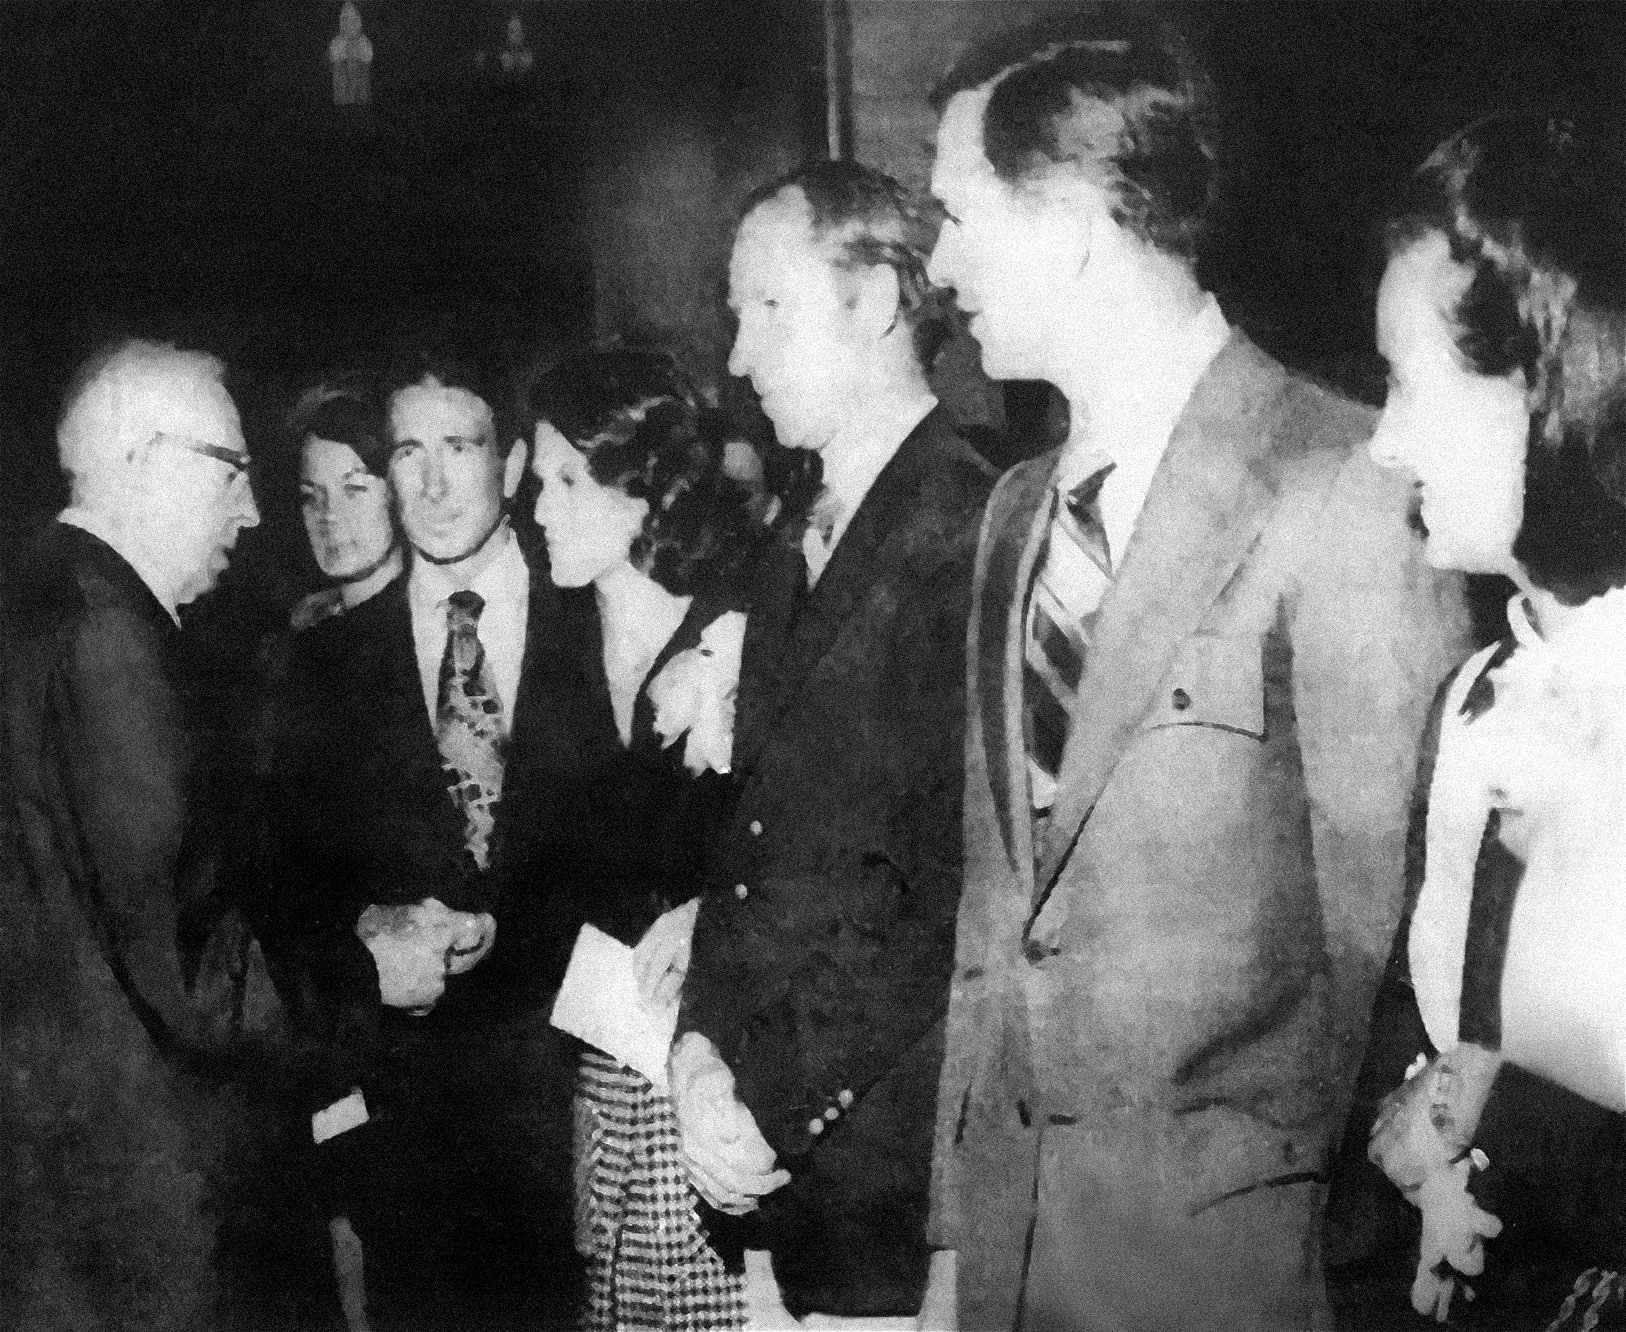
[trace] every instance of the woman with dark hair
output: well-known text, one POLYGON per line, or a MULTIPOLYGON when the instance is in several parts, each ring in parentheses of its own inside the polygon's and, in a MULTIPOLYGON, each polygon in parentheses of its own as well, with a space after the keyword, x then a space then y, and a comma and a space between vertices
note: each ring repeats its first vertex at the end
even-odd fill
POLYGON ((1423 753, 1412 842, 1412 905, 1380 1011, 1366 1079, 1391 1091, 1372 1130, 1369 1155, 1421 1213, 1422 1241, 1411 1302, 1443 1320, 1464 1277, 1476 1277, 1465 1322, 1501 1329, 1626 1325, 1626 799, 1626 179, 1617 145, 1593 140, 1565 119, 1504 115, 1478 122, 1438 147, 1415 176, 1413 200, 1394 225, 1377 307, 1378 347, 1390 364, 1389 397, 1371 446, 1375 459, 1415 476, 1430 562, 1511 579, 1508 637, 1470 658, 1443 686, 1423 753))
MULTIPOLYGON (((608 351, 574 356, 537 379, 527 397, 534 444, 532 469, 542 486, 534 514, 545 536, 553 581, 562 588, 592 588, 591 602, 580 600, 581 702, 568 723, 578 727, 580 817, 559 820, 576 842, 552 849, 558 879, 571 883, 577 916, 631 945, 643 995, 655 1004, 674 1001, 686 968, 704 846, 728 799, 733 706, 745 625, 740 589, 766 534, 751 493, 731 475, 729 436, 667 358, 651 353, 608 351)), ((582 1058, 577 1098, 578 1245, 590 1264, 586 1326, 596 1329, 730 1328, 744 1325, 741 1286, 706 1241, 679 1156, 679 1132, 666 1094, 633 1069, 590 1047, 582 1058)))
POLYGON ((288 435, 299 447, 300 508, 312 555, 328 584, 297 604, 291 616, 295 631, 361 604, 402 572, 403 558, 387 475, 388 447, 384 439, 382 412, 376 398, 359 379, 340 379, 314 387, 302 395, 289 416, 288 435))

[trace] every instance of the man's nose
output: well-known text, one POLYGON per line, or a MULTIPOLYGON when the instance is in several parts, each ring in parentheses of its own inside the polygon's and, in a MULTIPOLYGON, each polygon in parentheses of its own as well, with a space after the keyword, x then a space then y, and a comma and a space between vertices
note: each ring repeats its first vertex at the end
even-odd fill
POLYGON ((941 229, 927 261, 926 272, 929 283, 942 288, 952 288, 954 284, 954 273, 951 255, 952 243, 950 239, 951 229, 946 223, 941 229))
MULTIPOLYGON (((253 490, 252 485, 244 483, 242 498, 239 508, 240 520, 240 526, 246 528, 257 526, 261 522, 261 517, 253 490)), ((325 522, 326 516, 326 509, 324 504, 323 515, 325 522)))
POLYGON ((752 359, 749 353, 749 336, 743 322, 736 334, 727 364, 729 374, 736 377, 748 377, 751 369, 752 359))
POLYGON ((445 497, 448 489, 446 471, 441 458, 431 451, 423 461, 422 490, 426 497, 437 501, 445 497))

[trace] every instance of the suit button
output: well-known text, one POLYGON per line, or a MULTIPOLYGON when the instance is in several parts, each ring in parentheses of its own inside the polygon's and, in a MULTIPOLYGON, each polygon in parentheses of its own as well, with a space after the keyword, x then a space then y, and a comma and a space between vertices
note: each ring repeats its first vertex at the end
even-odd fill
POLYGON ((749 826, 749 832, 754 837, 761 836, 763 832, 763 825, 760 820, 753 820, 749 826))
POLYGON ((749 890, 747 886, 743 882, 735 885, 734 892, 737 899, 743 900, 747 898, 749 890))
POLYGON ((837 1102, 842 1109, 850 1109, 854 1102, 854 1093, 849 1089, 842 1089, 837 1096, 837 1102))
POLYGON ((828 1121, 834 1121, 839 1117, 840 1111, 836 1106, 830 1106, 825 1109, 823 1113, 824 1119, 828 1121))
POLYGON ((1189 708, 1192 702, 1190 695, 1183 688, 1177 687, 1172 691, 1171 704, 1176 711, 1183 711, 1189 708))
POLYGON ((808 1133, 815 1136, 822 1134, 825 1127, 824 1121, 820 1118, 814 1118, 808 1122, 808 1133))

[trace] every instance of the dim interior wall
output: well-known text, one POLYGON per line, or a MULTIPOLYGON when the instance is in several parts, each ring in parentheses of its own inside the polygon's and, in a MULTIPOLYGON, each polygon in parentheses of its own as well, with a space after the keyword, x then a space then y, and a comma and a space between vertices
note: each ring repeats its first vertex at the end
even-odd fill
MULTIPOLYGON (((850 118, 854 158, 883 170, 915 190, 928 188, 937 118, 929 103, 931 91, 963 50, 997 32, 1065 13, 1093 14, 1099 7, 1091 3, 1059 3, 1055 0, 846 0, 851 44, 850 118)), ((963 334, 947 346, 932 376, 935 392, 959 421, 1022 436, 985 449, 995 463, 1010 463, 1049 444, 1053 425, 1039 389, 1039 410, 1007 411, 1007 394, 982 374, 976 344, 963 334)))
POLYGON ((852 46, 851 116, 855 157, 885 170, 910 186, 924 187, 929 178, 936 119, 928 101, 931 91, 962 50, 997 33, 1060 14, 1094 14, 1100 5, 1040 0, 847 0, 852 46))
POLYGON ((822 22, 817 6, 794 1, 747 3, 730 7, 701 4, 668 6, 662 25, 628 34, 634 49, 623 63, 606 71, 597 92, 586 162, 585 242, 593 264, 594 332, 598 338, 672 350, 701 385, 723 397, 741 390, 727 383, 726 364, 732 332, 726 305, 727 262, 739 209, 752 190, 822 150, 822 22))

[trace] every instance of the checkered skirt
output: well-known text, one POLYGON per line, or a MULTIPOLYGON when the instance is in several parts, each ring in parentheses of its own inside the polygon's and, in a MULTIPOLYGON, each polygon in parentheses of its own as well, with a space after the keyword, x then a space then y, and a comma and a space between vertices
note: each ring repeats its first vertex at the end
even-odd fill
POLYGON ((705 1238, 681 1158, 678 1126, 668 1098, 640 1074, 598 1051, 588 1050, 581 1061, 575 1105, 576 1245, 589 1262, 589 1291, 583 1326, 593 1332, 672 1332, 744 1328, 743 1277, 728 1272, 705 1238))
POLYGON ((1576 1281, 1557 1318, 1549 1326, 1546 1332, 1603 1332, 1607 1330, 1626 1328, 1626 1277, 1621 1273, 1594 1267, 1583 1273, 1576 1281))

